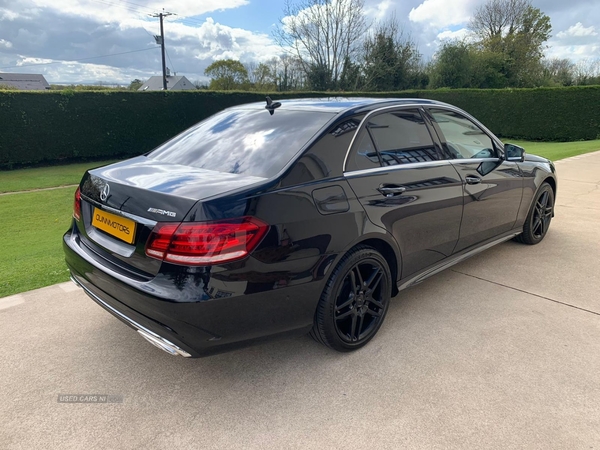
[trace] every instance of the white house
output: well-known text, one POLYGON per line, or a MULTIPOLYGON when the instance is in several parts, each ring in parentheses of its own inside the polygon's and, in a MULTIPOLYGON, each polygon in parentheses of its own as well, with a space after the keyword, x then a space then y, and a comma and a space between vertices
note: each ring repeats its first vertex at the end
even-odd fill
MULTIPOLYGON (((192 83, 184 76, 167 76, 167 90, 191 90, 196 89, 193 83, 192 83)), ((163 90, 163 76, 153 76, 144 83, 138 90, 141 91, 156 91, 163 90)))

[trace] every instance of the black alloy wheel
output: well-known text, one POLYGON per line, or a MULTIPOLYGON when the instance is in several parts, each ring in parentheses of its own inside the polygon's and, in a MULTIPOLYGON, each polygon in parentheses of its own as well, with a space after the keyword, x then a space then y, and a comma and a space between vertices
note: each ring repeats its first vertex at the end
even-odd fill
POLYGON ((554 206, 554 193, 551 187, 548 183, 543 183, 540 188, 525 222, 523 232, 516 239, 520 242, 531 245, 535 245, 543 240, 549 228, 553 214, 554 206))
POLYGON ((357 349, 363 346, 374 337, 382 324, 389 305, 391 294, 391 277, 388 264, 381 254, 371 248, 362 246, 354 249, 340 261, 329 280, 319 303, 315 318, 315 322, 311 335, 318 341, 338 351, 349 351, 357 349))

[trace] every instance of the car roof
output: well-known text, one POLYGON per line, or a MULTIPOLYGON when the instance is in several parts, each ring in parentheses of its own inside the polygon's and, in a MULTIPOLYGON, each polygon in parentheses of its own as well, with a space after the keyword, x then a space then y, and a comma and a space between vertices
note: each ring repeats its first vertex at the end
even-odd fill
MULTIPOLYGON (((281 102, 281 106, 276 109, 275 112, 279 109, 286 110, 302 110, 307 111, 330 112, 335 114, 344 113, 353 113, 364 112, 387 106, 401 106, 406 104, 445 105, 444 103, 433 100, 417 98, 379 98, 357 97, 347 97, 337 96, 317 98, 284 99, 279 100, 274 96, 273 101, 281 102)), ((264 109, 266 104, 264 101, 235 106, 231 109, 264 109)))

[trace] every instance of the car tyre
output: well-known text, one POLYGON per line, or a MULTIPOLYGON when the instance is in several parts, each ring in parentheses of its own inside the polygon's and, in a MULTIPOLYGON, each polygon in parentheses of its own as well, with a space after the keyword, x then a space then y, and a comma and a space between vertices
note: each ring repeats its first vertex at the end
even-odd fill
POLYGON ((535 245, 542 241, 546 234, 550 225, 553 213, 554 205, 554 193, 552 188, 549 184, 544 182, 539 189, 525 222, 522 233, 515 238, 518 242, 530 245, 535 245))
POLYGON ((333 271, 322 294, 317 308, 313 327, 310 333, 315 340, 337 351, 347 352, 359 349, 368 343, 381 327, 390 303, 392 280, 388 263, 382 255, 373 248, 365 246, 358 246, 345 255, 333 271))

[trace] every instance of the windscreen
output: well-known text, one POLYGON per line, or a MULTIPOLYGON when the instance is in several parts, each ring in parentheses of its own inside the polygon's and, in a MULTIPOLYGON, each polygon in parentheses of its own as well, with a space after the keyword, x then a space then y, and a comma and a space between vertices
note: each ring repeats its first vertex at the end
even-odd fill
POLYGON ((335 115, 327 112, 276 110, 272 116, 267 110, 235 109, 221 112, 201 122, 157 148, 148 155, 149 158, 169 163, 191 166, 215 171, 269 178, 278 173, 321 128, 335 115))

